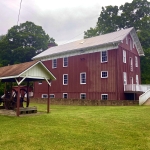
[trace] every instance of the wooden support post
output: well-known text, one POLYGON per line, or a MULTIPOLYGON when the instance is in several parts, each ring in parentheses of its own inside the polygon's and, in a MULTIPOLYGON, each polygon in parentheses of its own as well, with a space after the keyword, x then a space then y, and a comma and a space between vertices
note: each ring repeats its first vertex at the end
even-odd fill
POLYGON ((18 89, 17 100, 17 111, 16 115, 19 116, 20 114, 20 108, 19 110, 20 106, 20 85, 18 85, 18 89))
POLYGON ((51 112, 50 111, 50 98, 49 89, 50 85, 48 83, 48 93, 47 106, 47 113, 51 112))
POLYGON ((28 107, 30 102, 29 101, 29 81, 27 81, 27 103, 26 107, 28 107))

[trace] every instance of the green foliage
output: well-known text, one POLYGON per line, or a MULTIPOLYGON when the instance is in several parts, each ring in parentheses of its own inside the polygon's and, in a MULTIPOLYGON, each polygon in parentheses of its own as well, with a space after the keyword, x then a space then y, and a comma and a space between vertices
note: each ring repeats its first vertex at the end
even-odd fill
POLYGON ((149 129, 150 125, 149 118, 150 110, 148 106, 132 106, 128 107, 124 106, 111 106, 113 107, 107 106, 69 106, 51 106, 51 113, 49 114, 46 113, 46 104, 30 104, 33 106, 37 106, 39 113, 36 115, 29 115, 20 117, 4 116, 0 116, 1 132, 0 144, 2 150, 10 150, 14 149, 21 150, 126 150, 146 150, 150 149, 150 131, 149 129))
POLYGON ((36 55, 38 53, 43 51, 48 48, 48 44, 51 43, 55 43, 55 41, 54 39, 49 37, 49 35, 45 33, 41 26, 38 26, 31 22, 27 22, 20 24, 20 26, 13 26, 10 30, 9 28, 8 32, 5 37, 4 36, 0 42, 0 64, 5 65, 18 63, 30 61, 32 57, 36 55))
MULTIPOLYGON (((43 51, 48 48, 48 44, 51 43, 55 43, 55 41, 54 39, 49 37, 49 35, 45 33, 41 26, 38 26, 31 22, 27 22, 29 21, 26 22, 19 25, 21 26, 14 26, 10 29, 9 29, 7 34, 5 35, 1 35, 0 38, 0 66, 6 66, 9 64, 13 64, 26 62, 31 61, 31 58, 38 54, 38 53, 43 51)), ((0 93, 4 92, 3 91, 3 84, 0 84, 0 93)))

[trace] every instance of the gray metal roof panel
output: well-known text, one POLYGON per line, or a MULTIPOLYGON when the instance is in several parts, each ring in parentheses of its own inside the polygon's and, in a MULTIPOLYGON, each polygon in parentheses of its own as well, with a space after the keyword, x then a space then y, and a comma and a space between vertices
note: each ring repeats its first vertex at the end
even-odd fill
POLYGON ((64 52, 76 50, 81 49, 85 49, 85 48, 98 46, 106 44, 107 45, 109 43, 113 43, 118 42, 124 40, 124 39, 134 28, 132 27, 127 29, 126 29, 102 35, 90 38, 78 40, 78 41, 73 42, 62 45, 57 46, 53 47, 50 48, 39 54, 32 58, 33 59, 37 59, 47 56, 55 54, 64 53, 64 52))

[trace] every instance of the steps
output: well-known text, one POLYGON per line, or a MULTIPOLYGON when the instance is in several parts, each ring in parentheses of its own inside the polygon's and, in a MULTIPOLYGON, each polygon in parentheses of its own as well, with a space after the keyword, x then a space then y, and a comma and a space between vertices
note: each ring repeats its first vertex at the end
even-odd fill
POLYGON ((150 105, 150 89, 146 91, 146 92, 139 96, 139 105, 146 105, 144 104, 149 105, 150 105))
POLYGON ((143 104, 144 105, 150 105, 150 98, 143 104))

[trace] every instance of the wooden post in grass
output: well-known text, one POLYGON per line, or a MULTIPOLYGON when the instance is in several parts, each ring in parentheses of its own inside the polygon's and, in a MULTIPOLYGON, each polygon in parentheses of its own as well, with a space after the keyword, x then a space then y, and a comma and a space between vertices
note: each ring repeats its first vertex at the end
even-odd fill
POLYGON ((50 85, 48 83, 48 93, 47 106, 47 113, 51 112, 50 111, 50 98, 49 89, 50 85))
POLYGON ((20 106, 20 85, 19 83, 18 87, 17 100, 17 116, 21 115, 20 114, 20 108, 19 110, 20 106))

